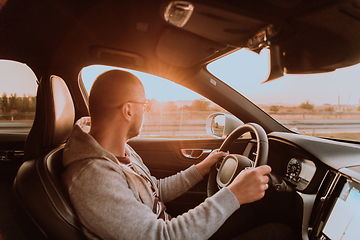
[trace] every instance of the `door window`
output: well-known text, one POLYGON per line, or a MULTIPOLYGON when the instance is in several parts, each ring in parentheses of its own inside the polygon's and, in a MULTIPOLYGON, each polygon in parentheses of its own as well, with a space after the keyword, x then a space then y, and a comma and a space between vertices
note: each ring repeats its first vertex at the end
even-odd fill
MULTIPOLYGON (((224 109, 200 95, 188 89, 163 78, 135 71, 126 70, 137 76, 142 82, 144 86, 147 98, 153 103, 150 111, 145 113, 143 126, 139 137, 162 138, 203 139, 214 138, 206 133, 206 121, 208 116, 215 112, 226 112, 224 109)), ((92 84, 98 75, 107 70, 113 69, 113 67, 95 65, 82 69, 81 78, 88 93, 92 84)))
POLYGON ((32 70, 26 65, 18 62, 6 60, 0 60, 0 133, 27 133, 30 131, 35 115, 36 101, 37 79, 32 70))

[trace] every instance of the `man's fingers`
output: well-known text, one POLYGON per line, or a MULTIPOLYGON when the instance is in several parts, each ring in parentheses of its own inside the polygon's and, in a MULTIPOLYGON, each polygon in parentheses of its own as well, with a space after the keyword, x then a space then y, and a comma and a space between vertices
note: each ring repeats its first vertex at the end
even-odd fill
POLYGON ((270 166, 266 165, 262 165, 260 166, 255 168, 260 174, 265 175, 269 174, 271 171, 272 170, 270 166))
POLYGON ((213 150, 211 154, 212 155, 218 159, 219 159, 228 155, 228 152, 219 151, 218 149, 214 150, 213 150))
POLYGON ((262 177, 262 178, 261 182, 264 183, 268 183, 269 181, 269 177, 265 175, 262 177))
POLYGON ((240 204, 249 203, 260 199, 265 196, 265 192, 269 187, 269 177, 267 176, 271 171, 271 167, 266 165, 265 165, 254 168, 251 168, 241 171, 239 175, 235 179, 228 187, 234 194, 237 198, 240 204))

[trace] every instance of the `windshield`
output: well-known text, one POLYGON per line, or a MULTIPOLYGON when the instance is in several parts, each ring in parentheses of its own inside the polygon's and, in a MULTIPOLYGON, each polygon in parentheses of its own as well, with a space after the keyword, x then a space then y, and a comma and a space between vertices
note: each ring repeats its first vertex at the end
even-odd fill
POLYGON ((299 133, 315 136, 360 141, 360 64, 337 70, 333 72, 320 74, 288 75, 272 81, 264 83, 268 75, 269 65, 269 53, 267 49, 263 50, 260 55, 244 49, 242 49, 208 65, 208 70, 214 75, 256 104, 275 119, 288 128, 299 133))

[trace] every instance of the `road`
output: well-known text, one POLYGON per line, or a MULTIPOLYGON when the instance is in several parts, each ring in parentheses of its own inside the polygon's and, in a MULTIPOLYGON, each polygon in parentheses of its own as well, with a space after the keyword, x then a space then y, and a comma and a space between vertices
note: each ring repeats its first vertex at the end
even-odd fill
POLYGON ((0 133, 28 133, 30 130, 32 125, 32 121, 0 121, 0 133))

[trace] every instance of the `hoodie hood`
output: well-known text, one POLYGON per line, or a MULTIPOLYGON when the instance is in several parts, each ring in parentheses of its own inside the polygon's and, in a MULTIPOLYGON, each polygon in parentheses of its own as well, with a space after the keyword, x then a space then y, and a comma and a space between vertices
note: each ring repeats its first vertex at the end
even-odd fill
POLYGON ((107 151, 103 149, 95 139, 89 134, 90 128, 90 117, 83 117, 76 122, 70 135, 69 139, 64 148, 63 155, 63 164, 66 168, 70 164, 76 161, 85 159, 94 158, 102 158, 110 160, 118 164, 118 161, 114 155, 107 151))
MULTIPOLYGON (((89 134, 90 130, 91 122, 90 117, 83 117, 76 122, 70 135, 69 139, 64 148, 63 155, 63 165, 66 167, 72 163, 79 160, 90 159, 105 159, 113 162, 118 165, 122 165, 114 155, 108 151, 102 148, 100 144, 89 134)), ((130 157, 132 161, 143 174, 150 176, 150 173, 148 169, 143 163, 141 159, 130 146, 126 143, 125 150, 126 154, 130 157)), ((132 170, 129 171, 132 172, 132 170)))

